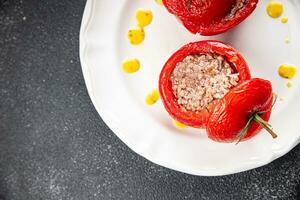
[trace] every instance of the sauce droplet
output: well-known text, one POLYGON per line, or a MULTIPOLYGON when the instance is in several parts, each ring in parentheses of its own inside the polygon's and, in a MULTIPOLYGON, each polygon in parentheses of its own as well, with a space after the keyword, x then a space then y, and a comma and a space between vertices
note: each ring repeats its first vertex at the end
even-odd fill
POLYGON ((137 72, 140 68, 140 63, 138 59, 126 59, 128 60, 124 60, 122 64, 122 68, 124 72, 131 74, 137 72))
POLYGON ((281 17, 281 22, 284 24, 288 22, 288 17, 283 17, 282 19, 281 17))
POLYGON ((154 104, 159 100, 160 96, 159 91, 156 89, 152 91, 147 95, 145 100, 146 104, 150 106, 154 104))
POLYGON ((163 2, 163 0, 155 0, 156 3, 160 5, 164 5, 163 2))
POLYGON ((281 65, 280 66, 278 70, 278 74, 282 77, 287 79, 291 79, 295 77, 297 73, 297 69, 296 67, 292 65, 283 64, 281 65))
POLYGON ((287 85, 288 88, 290 88, 294 85, 290 82, 288 82, 287 85))
POLYGON ((150 25, 153 19, 153 15, 151 10, 138 9, 136 12, 136 16, 137 24, 139 27, 144 28, 144 27, 149 25, 149 23, 150 25))
POLYGON ((176 128, 183 129, 188 128, 188 126, 178 121, 174 120, 173 119, 173 124, 176 128))
POLYGON ((267 12, 269 16, 273 18, 277 18, 281 16, 283 12, 283 5, 280 1, 274 0, 270 1, 267 5, 267 12))
POLYGON ((134 45, 138 45, 142 43, 144 41, 145 37, 145 33, 143 29, 139 27, 138 28, 132 29, 131 28, 128 32, 128 38, 131 44, 134 45))
POLYGON ((285 43, 288 44, 290 43, 290 38, 288 37, 285 38, 285 43))

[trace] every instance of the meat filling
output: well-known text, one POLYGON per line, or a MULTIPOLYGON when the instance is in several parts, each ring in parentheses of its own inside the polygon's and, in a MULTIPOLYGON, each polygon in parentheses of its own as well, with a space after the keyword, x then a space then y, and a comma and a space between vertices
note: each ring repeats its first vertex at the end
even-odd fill
POLYGON ((172 83, 172 89, 178 103, 184 111, 197 111, 201 110, 205 108, 213 101, 217 99, 223 98, 226 93, 233 87, 237 85, 239 80, 239 74, 234 72, 230 65, 223 56, 212 54, 201 54, 199 55, 190 55, 188 56, 176 65, 171 75, 170 79, 172 83))
POLYGON ((227 19, 232 19, 239 11, 243 9, 248 2, 250 0, 237 0, 235 5, 233 7, 231 11, 225 18, 225 19, 229 20, 227 19))

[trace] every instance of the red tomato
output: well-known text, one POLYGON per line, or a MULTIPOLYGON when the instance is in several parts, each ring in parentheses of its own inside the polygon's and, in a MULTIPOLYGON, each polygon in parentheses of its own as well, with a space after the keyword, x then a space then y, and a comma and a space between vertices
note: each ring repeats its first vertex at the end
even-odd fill
POLYGON ((214 0, 216 1, 208 0, 163 0, 164 4, 166 8, 167 8, 169 12, 183 19, 189 19, 189 20, 205 22, 209 22, 213 20, 220 19, 224 17, 229 13, 233 6, 236 2, 236 0, 214 0))
POLYGON ((168 11, 176 16, 189 31, 195 34, 198 33, 206 36, 219 34, 225 32, 230 29, 234 27, 240 23, 248 17, 255 9, 259 0, 248 0, 243 8, 242 8, 235 13, 233 17, 227 19, 226 17, 230 12, 233 7, 236 3, 236 0, 191 0, 191 5, 189 9, 187 6, 189 0, 164 0, 164 4, 168 11))
POLYGON ((250 72, 247 64, 245 60, 236 50, 229 46, 221 42, 217 41, 210 40, 208 41, 201 41, 193 43, 188 44, 184 46, 171 56, 164 66, 161 72, 159 82, 159 89, 162 101, 168 113, 176 120, 189 126, 200 128, 204 128, 206 124, 211 112, 218 101, 213 101, 207 108, 200 111, 195 112, 189 111, 184 111, 181 107, 177 102, 177 99, 173 93, 172 86, 170 79, 172 73, 177 63, 181 62, 186 56, 193 54, 198 54, 211 53, 221 55, 223 56, 235 71, 239 73, 239 84, 251 78, 250 72))
MULTIPOLYGON (((244 82, 229 91, 224 97, 214 108, 207 124, 207 135, 213 140, 220 142, 231 142, 250 139, 254 136, 263 128, 271 129, 267 122, 269 119, 271 114, 273 98, 272 87, 271 83, 266 80, 256 78, 244 82), (244 134, 240 133, 244 130, 244 134), (258 116, 259 122, 257 120, 256 120, 258 116)), ((273 133, 273 137, 277 136, 273 133)))

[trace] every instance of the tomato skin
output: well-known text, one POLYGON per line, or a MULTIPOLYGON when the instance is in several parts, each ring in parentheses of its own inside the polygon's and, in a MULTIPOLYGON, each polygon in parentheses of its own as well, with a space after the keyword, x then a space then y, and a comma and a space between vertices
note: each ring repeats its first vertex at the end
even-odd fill
POLYGON ((163 0, 165 6, 169 12, 181 18, 182 19, 186 19, 194 21, 200 21, 203 23, 208 23, 214 20, 219 20, 224 17, 229 13, 233 6, 236 2, 236 0, 190 0, 190 4, 189 5, 189 0, 180 0, 182 1, 174 0, 163 0))
POLYGON ((247 64, 245 60, 236 50, 229 46, 221 42, 213 40, 206 40, 192 43, 185 45, 171 56, 164 66, 160 74, 159 85, 159 89, 162 101, 168 113, 176 120, 182 123, 192 127, 199 128, 205 128, 208 119, 212 110, 219 100, 213 101, 207 108, 197 112, 187 111, 183 111, 180 105, 177 104, 177 99, 173 93, 172 86, 170 79, 172 73, 177 63, 181 61, 189 55, 194 54, 213 53, 218 54, 224 56, 231 65, 234 70, 239 73, 239 84, 251 78, 250 72, 247 64))
POLYGON ((214 9, 214 12, 211 12, 207 7, 200 12, 191 14, 189 14, 183 10, 182 6, 176 6, 175 7, 177 1, 177 5, 186 5, 186 0, 164 0, 164 3, 168 11, 176 16, 179 20, 190 32, 194 34, 198 33, 205 36, 215 35, 223 33, 236 26, 246 19, 255 9, 258 3, 258 0, 249 0, 247 4, 240 11, 235 14, 235 16, 230 19, 225 19, 226 14, 230 13, 230 9, 228 12, 228 5, 233 6, 232 2, 227 3, 227 6, 217 6, 222 4, 228 1, 219 0, 221 1, 215 0, 207 0, 206 3, 211 2, 214 6, 209 7, 214 9), (213 13, 219 13, 218 17, 213 13), (177 9, 173 8, 176 7, 177 9))
MULTIPOLYGON (((259 116, 264 120, 268 121, 270 117, 271 113, 273 99, 272 86, 270 82, 266 80, 257 78, 246 81, 229 91, 219 103, 219 104, 215 106, 213 111, 208 121, 207 126, 207 133, 209 138, 215 141, 220 142, 232 142, 237 141, 239 135, 242 130, 246 125, 248 120, 252 114, 257 112, 268 111, 259 116)), ((251 138, 257 134, 262 128, 258 123, 252 121, 246 135, 242 140, 247 140, 251 138)))

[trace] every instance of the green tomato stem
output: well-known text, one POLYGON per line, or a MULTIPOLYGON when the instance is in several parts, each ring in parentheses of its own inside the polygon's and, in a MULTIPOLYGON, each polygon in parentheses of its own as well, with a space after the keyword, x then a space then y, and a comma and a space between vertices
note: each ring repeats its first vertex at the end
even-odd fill
POLYGON ((254 117, 254 115, 252 115, 247 122, 247 123, 240 133, 237 138, 238 138, 237 143, 236 141, 236 145, 241 142, 244 137, 245 137, 250 126, 252 121, 253 121, 254 117))
POLYGON ((269 123, 264 120, 257 114, 255 114, 254 117, 254 121, 255 121, 261 125, 259 126, 261 126, 267 131, 268 131, 273 138, 274 139, 278 137, 276 133, 274 132, 269 124, 269 123))
POLYGON ((237 144, 243 140, 243 139, 247 134, 247 132, 253 120, 254 121, 256 122, 270 134, 273 138, 274 139, 278 137, 276 133, 273 130, 271 126, 267 121, 263 120, 260 116, 268 112, 272 109, 275 104, 277 99, 277 96, 274 92, 273 95, 273 102, 272 106, 269 110, 256 112, 251 115, 247 122, 245 126, 241 131, 237 137, 237 144))

